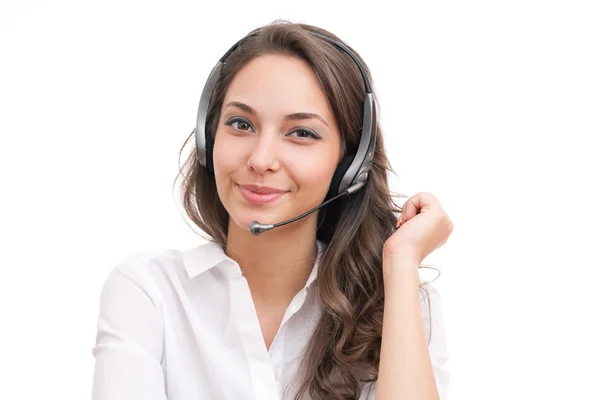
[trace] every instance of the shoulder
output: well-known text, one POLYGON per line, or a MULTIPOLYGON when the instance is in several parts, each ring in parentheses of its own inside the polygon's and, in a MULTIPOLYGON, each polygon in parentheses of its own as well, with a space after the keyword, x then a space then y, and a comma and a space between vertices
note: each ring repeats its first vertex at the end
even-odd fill
POLYGON ((124 274, 138 280, 157 275, 160 272, 172 272, 182 269, 183 265, 182 259, 184 251, 171 249, 166 250, 146 251, 140 251, 129 255, 119 260, 112 268, 109 273, 109 277, 115 274, 124 274))
POLYGON ((148 250, 132 253, 122 258, 115 263, 109 271, 103 285, 102 292, 107 292, 124 286, 135 287, 143 292, 154 301, 158 300, 165 287, 180 283, 186 279, 186 274, 184 260, 186 253, 192 250, 165 249, 163 250, 148 250))
POLYGON ((105 286, 109 286, 115 281, 129 280, 133 284, 139 287, 149 296, 154 299, 159 297, 161 293, 170 292, 170 288, 180 287, 191 277, 211 267, 222 252, 218 244, 210 241, 185 250, 175 249, 169 249, 149 251, 140 251, 129 255, 121 259, 111 268, 105 282, 105 286))
POLYGON ((107 362, 120 362, 127 359, 126 354, 135 354, 143 357, 147 360, 160 361, 162 356, 162 343, 164 335, 165 289, 168 275, 174 275, 182 252, 175 250, 166 250, 162 251, 148 251, 133 253, 119 260, 110 270, 102 285, 100 296, 97 338, 92 354, 108 360, 117 357, 115 351, 120 352, 120 358, 107 362))

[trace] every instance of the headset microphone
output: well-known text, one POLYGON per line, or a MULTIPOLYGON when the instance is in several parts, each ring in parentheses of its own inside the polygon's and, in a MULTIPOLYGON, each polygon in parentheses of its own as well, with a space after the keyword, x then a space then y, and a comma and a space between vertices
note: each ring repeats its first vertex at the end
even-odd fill
POLYGON ((300 219, 310 214, 336 199, 354 192, 364 185, 366 181, 362 181, 352 186, 344 192, 322 203, 318 206, 299 216, 289 220, 275 224, 262 224, 256 221, 254 221, 249 225, 249 229, 252 234, 256 236, 262 233, 272 229, 276 227, 282 226, 300 219))

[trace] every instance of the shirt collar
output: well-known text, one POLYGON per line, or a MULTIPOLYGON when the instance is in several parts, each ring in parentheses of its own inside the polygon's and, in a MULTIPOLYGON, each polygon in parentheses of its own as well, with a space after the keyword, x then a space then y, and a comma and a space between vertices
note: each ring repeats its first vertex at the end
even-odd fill
POLYGON ((227 256, 219 243, 210 241, 201 245, 183 252, 182 255, 184 266, 189 278, 192 279, 204 272, 228 260, 234 262, 231 258, 227 256))
MULTIPOLYGON (((223 263, 229 263, 234 269, 236 274, 241 275, 241 271, 238 264, 226 254, 224 250, 219 243, 210 241, 201 245, 183 252, 182 255, 184 266, 189 278, 192 279, 204 272, 223 263)), ((308 288, 313 284, 317 276, 318 267, 324 251, 326 247, 325 243, 317 240, 318 252, 313 268, 307 280, 305 287, 308 288)))

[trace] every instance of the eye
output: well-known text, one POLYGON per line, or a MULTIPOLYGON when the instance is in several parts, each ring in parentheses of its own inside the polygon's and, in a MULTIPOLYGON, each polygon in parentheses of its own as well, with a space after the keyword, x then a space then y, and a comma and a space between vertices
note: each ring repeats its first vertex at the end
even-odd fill
POLYGON ((297 137, 302 138, 311 138, 316 140, 320 140, 321 138, 320 136, 316 134, 312 131, 307 129, 302 128, 294 131, 289 134, 290 135, 295 134, 293 133, 298 133, 297 137))
POLYGON ((231 119, 224 124, 226 125, 230 125, 234 127, 234 129, 243 131, 247 131, 247 128, 251 128, 252 127, 250 123, 246 120, 241 118, 233 118, 231 119), (237 128, 234 124, 238 123, 237 128))

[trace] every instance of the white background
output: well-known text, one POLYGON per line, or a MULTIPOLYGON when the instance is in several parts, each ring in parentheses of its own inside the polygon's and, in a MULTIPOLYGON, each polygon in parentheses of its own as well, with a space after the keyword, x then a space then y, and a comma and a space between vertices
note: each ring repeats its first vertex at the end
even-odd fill
POLYGON ((3 1, 0 10, 0 165, 2 191, 0 213, 1 264, 0 399, 73 398, 90 398, 94 361, 92 357, 101 284, 118 261, 134 252, 195 247, 201 240, 186 223, 171 185, 178 171, 178 151, 194 126, 200 93, 212 66, 232 44, 252 29, 280 18, 320 26, 338 35, 364 57, 373 74, 389 156, 398 175, 393 182, 396 191, 412 195, 422 190, 436 194, 456 226, 447 244, 426 259, 440 266, 443 274, 436 282, 442 297, 450 346, 451 399, 531 399, 600 398, 597 381, 600 370, 598 268, 600 89, 600 14, 595 1, 519 1, 387 2, 278 2, 84 1, 3 1))

